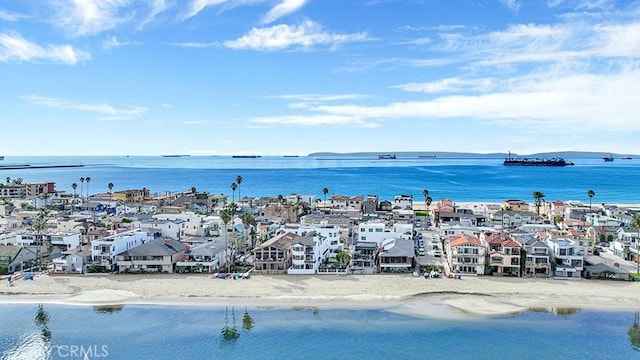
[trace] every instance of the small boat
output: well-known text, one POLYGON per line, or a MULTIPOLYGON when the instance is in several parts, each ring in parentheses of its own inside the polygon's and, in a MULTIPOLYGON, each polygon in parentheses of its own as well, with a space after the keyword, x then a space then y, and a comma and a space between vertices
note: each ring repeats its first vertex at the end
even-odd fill
POLYGON ((633 158, 631 157, 627 157, 629 156, 625 157, 621 157, 622 160, 630 160, 633 158))
POLYGON ((603 162, 613 162, 614 160, 614 158, 612 154, 608 155, 610 156, 604 157, 603 158, 603 162))
POLYGON ((176 158, 179 157, 188 157, 191 155, 179 154, 165 154, 167 155, 162 155, 162 157, 176 158))
POLYGON ((380 154, 382 155, 378 155, 378 159, 396 159, 396 155, 390 154, 380 154))
POLYGON ((4 160, 4 156, 0 156, 0 160, 4 160))
POLYGON ((262 156, 258 155, 232 155, 232 158, 259 158, 262 156))

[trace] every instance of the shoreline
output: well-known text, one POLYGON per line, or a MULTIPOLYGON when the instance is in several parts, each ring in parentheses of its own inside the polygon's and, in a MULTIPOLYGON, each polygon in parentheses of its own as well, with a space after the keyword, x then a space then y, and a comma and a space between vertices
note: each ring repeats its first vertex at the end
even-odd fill
POLYGON ((640 284, 631 282, 583 280, 561 280, 534 278, 469 277, 461 279, 426 279, 409 275, 350 275, 345 277, 329 275, 319 276, 304 275, 298 276, 256 275, 249 279, 231 280, 214 279, 208 275, 150 275, 58 276, 39 275, 32 281, 17 280, 13 286, 0 285, 0 305, 23 304, 50 304, 74 306, 93 306, 126 305, 222 307, 226 306, 277 307, 315 307, 325 309, 382 309, 411 316, 450 319, 459 319, 512 314, 534 309, 550 310, 554 308, 589 309, 604 311, 640 310, 640 284))

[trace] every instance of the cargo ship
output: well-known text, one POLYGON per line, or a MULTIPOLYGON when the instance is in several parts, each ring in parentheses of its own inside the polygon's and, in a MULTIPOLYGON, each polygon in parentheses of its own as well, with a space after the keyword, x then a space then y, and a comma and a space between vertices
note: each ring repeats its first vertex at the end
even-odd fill
POLYGON ((378 155, 378 159, 396 159, 396 155, 390 154, 380 154, 382 155, 378 155))
POLYGON ((509 154, 504 160, 503 165, 512 166, 556 166, 560 167, 565 166, 570 166, 574 165, 574 163, 558 157, 550 158, 540 158, 518 157, 512 157, 510 151, 509 154))

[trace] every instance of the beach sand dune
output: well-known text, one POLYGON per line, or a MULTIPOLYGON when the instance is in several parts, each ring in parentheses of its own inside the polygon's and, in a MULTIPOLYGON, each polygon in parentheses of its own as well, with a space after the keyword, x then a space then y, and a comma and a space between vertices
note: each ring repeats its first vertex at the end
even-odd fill
POLYGON ((250 279, 234 280, 221 280, 208 275, 177 275, 109 275, 59 276, 39 275, 32 281, 17 281, 11 286, 0 286, 0 303, 33 303, 104 304, 169 304, 275 306, 373 307, 392 308, 400 312, 424 316, 451 316, 457 312, 485 315, 512 313, 528 308, 569 307, 574 308, 619 309, 640 309, 640 283, 608 281, 537 279, 490 277, 464 277, 460 280, 454 279, 426 279, 409 275, 294 276, 284 275, 254 275, 250 279))

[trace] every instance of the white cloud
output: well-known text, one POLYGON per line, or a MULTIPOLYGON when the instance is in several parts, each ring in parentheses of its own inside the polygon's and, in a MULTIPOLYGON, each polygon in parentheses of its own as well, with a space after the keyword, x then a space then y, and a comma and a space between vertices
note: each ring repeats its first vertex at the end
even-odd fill
POLYGON ((148 110, 146 107, 136 106, 130 106, 123 108, 117 108, 105 103, 98 103, 94 102, 90 103, 81 103, 63 99, 33 95, 26 96, 22 96, 21 99, 33 104, 62 109, 67 109, 92 112, 105 115, 97 119, 102 120, 123 120, 141 116, 148 110))
POLYGON ((196 15, 209 6, 213 6, 223 4, 229 0, 191 0, 187 10, 181 17, 182 20, 187 19, 192 17, 196 15))
POLYGON ((193 42, 187 42, 183 43, 170 43, 169 45, 173 46, 189 48, 214 48, 222 46, 218 43, 213 42, 209 43, 193 42))
POLYGON ((129 7, 134 3, 134 0, 58 0, 51 3, 54 7, 56 14, 53 20, 54 24, 62 28, 74 36, 83 36, 94 35, 113 28, 122 23, 128 22, 133 18, 135 11, 129 7))
POLYGON ((437 81, 421 83, 410 83, 392 86, 390 88, 398 88, 404 91, 411 92, 427 93, 431 94, 435 93, 456 92, 466 92, 470 91, 475 92, 485 92, 495 88, 495 80, 490 78, 476 79, 468 80, 457 77, 442 79, 437 81))
POLYGON ((268 99, 277 99, 298 100, 310 102, 318 102, 333 101, 348 100, 361 99, 370 97, 369 95, 359 94, 294 94, 285 94, 283 95, 276 95, 265 97, 268 99))
POLYGON ((118 40, 116 36, 112 36, 108 38, 103 42, 103 48, 109 50, 110 50, 117 47, 133 45, 137 45, 138 43, 134 41, 124 41, 118 40))
POLYGON ((14 22, 18 20, 23 17, 22 15, 12 12, 2 9, 0 9, 0 20, 14 22))
POLYGON ((87 52, 75 48, 69 45, 50 45, 42 46, 24 39, 20 34, 14 33, 0 33, 0 62, 31 62, 54 63, 59 63, 71 65, 91 59, 91 55, 87 52))
POLYGON ((518 11, 521 5, 519 1, 517 0, 500 0, 501 3, 505 6, 511 10, 516 11, 518 11))
POLYGON ((269 51, 286 49, 292 47, 297 47, 310 48, 316 45, 323 45, 336 46, 348 42, 363 41, 367 40, 367 33, 343 34, 333 34, 324 32, 321 25, 312 21, 306 21, 297 26, 283 24, 267 28, 254 28, 247 34, 235 40, 225 41, 224 46, 234 49, 247 49, 269 51))
POLYGON ((311 115, 307 116, 303 115, 279 116, 269 117, 258 117, 250 118, 248 122, 260 124, 273 124, 296 125, 310 126, 333 125, 339 126, 348 125, 352 125, 370 127, 374 127, 377 125, 372 123, 368 124, 356 116, 346 116, 330 114, 326 114, 324 115, 311 115))
POLYGON ((138 26, 138 30, 144 29, 147 25, 155 20, 157 16, 163 13, 173 6, 173 1, 170 0, 152 0, 150 6, 150 12, 142 21, 138 26), (171 3, 167 2, 171 1, 171 3))
POLYGON ((279 4, 272 8, 265 16, 262 20, 262 24, 268 24, 273 22, 289 14, 297 11, 305 5, 309 0, 282 0, 279 4))

